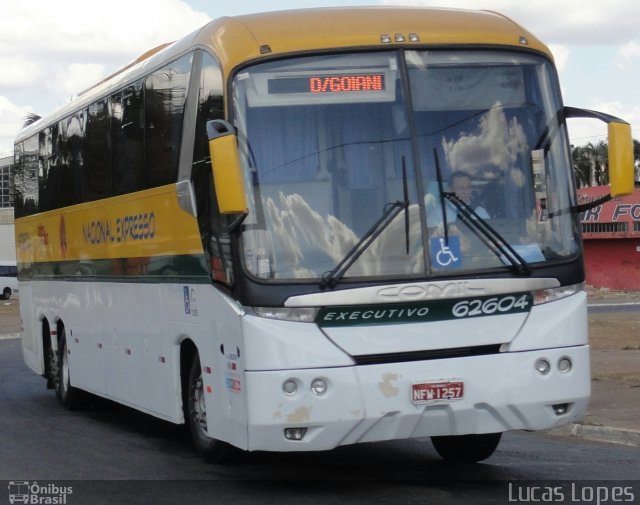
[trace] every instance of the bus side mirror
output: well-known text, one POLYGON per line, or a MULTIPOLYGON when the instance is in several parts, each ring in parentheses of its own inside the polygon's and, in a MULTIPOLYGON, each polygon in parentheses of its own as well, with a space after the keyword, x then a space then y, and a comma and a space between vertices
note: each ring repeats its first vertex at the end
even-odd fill
POLYGON ((623 196, 633 193, 634 189, 634 173, 633 144, 631 128, 630 124, 622 122, 610 122, 608 125, 608 157, 610 190, 612 197, 623 196))
POLYGON ((223 214, 248 214, 248 209, 243 176, 237 144, 237 139, 232 125, 225 120, 213 120, 207 122, 206 127, 208 136, 213 178, 219 210, 223 214))
POLYGON ((603 113, 595 111, 570 107, 564 107, 564 118, 592 118, 600 120, 608 124, 608 167, 610 187, 610 197, 616 197, 631 194, 634 190, 634 172, 633 143, 631 129, 631 125, 619 118, 603 113))

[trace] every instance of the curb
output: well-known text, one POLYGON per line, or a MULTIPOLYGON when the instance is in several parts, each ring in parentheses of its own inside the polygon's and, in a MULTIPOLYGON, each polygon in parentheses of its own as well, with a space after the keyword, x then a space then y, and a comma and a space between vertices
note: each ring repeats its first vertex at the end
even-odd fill
POLYGON ((596 426, 574 423, 571 427, 571 436, 573 437, 606 442, 611 443, 640 447, 640 430, 634 430, 608 427, 604 426, 596 426))
POLYGON ((8 334, 0 334, 0 340, 18 339, 21 338, 21 333, 12 333, 8 334))
POLYGON ((572 423, 572 424, 548 430, 548 433, 552 435, 565 436, 582 439, 636 447, 640 447, 640 430, 635 430, 583 424, 579 423, 572 423))
POLYGON ((640 305, 640 301, 619 302, 615 301, 606 300, 604 301, 592 301, 588 302, 587 306, 588 308, 603 307, 621 307, 636 306, 640 305))

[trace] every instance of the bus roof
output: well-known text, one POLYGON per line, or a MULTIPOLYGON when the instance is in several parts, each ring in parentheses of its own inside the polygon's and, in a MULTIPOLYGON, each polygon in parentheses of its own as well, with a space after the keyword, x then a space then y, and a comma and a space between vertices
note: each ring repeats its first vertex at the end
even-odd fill
POLYGON ((210 45, 215 51, 227 71, 246 61, 266 56, 336 48, 376 48, 419 45, 426 46, 475 45, 528 47, 542 52, 552 59, 551 51, 530 33, 508 18, 495 12, 454 9, 379 6, 375 7, 356 7, 308 9, 262 13, 215 20, 208 24, 197 36, 198 42, 210 45), (381 35, 390 35, 393 39, 397 33, 408 38, 408 34, 417 34, 419 42, 391 43, 385 44, 381 42, 381 35))
POLYGON ((206 47, 218 57, 226 77, 239 65, 262 58, 306 52, 338 49, 415 47, 496 46, 526 48, 538 51, 553 59, 550 50, 529 32, 508 18, 496 12, 453 9, 377 6, 307 9, 269 12, 216 19, 176 42, 150 50, 89 89, 53 114, 20 131, 16 143, 24 140, 47 124, 60 119, 162 66, 195 47, 206 47), (404 35, 406 42, 395 42, 396 33, 404 35), (382 35, 389 35, 393 41, 386 43, 381 41, 382 35), (418 42, 409 42, 409 34, 417 34, 418 42))

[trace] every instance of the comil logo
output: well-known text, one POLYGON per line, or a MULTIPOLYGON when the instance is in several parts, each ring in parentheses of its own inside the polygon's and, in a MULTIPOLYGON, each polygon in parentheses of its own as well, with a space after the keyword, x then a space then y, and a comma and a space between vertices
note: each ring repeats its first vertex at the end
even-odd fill
POLYGON ((67 496, 73 493, 72 486, 62 486, 52 483, 41 485, 36 482, 22 481, 9 481, 8 489, 9 493, 9 504, 20 503, 38 505, 63 505, 67 504, 67 496))

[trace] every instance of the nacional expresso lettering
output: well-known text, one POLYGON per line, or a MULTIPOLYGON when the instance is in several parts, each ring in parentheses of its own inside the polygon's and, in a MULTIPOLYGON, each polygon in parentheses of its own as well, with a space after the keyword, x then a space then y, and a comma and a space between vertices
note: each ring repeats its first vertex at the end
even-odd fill
POLYGON ((156 233, 156 222, 154 212, 121 216, 113 220, 105 219, 92 221, 83 225, 83 235, 85 242, 94 245, 98 245, 108 243, 119 243, 133 241, 149 240, 154 238, 156 233))

